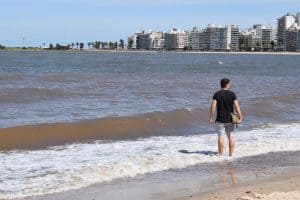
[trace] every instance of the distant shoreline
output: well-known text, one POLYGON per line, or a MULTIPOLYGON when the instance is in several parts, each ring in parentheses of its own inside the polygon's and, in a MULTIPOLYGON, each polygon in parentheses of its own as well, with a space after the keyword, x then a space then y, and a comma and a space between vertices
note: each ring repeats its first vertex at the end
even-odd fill
POLYGON ((168 51, 146 50, 95 50, 91 49, 77 50, 52 50, 32 49, 24 49, 13 48, 9 49, 5 49, 1 50, 0 51, 19 51, 38 52, 42 51, 49 52, 53 51, 54 52, 100 52, 119 53, 177 53, 196 54, 226 54, 231 55, 229 54, 254 55, 300 55, 300 52, 252 52, 248 51, 232 52, 225 52, 219 51, 221 52, 215 51, 195 51, 191 50, 185 51, 176 50, 168 51))

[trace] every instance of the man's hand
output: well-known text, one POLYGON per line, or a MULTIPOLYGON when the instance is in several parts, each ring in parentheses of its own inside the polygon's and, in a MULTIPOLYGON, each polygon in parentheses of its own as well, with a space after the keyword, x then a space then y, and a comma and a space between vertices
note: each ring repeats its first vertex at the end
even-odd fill
POLYGON ((237 100, 235 100, 234 103, 234 108, 237 113, 239 118, 238 122, 239 124, 242 123, 243 119, 242 113, 240 107, 240 106, 237 100))
POLYGON ((243 120, 244 119, 240 116, 239 115, 238 124, 241 124, 243 120))
POLYGON ((214 125, 214 121, 211 117, 209 120, 209 125, 210 127, 213 123, 214 125))

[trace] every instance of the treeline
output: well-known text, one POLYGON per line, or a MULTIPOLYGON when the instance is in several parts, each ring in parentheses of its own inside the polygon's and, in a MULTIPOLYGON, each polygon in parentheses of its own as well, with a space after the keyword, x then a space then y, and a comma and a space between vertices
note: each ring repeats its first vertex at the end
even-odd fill
POLYGON ((0 44, 0 50, 2 50, 6 49, 6 47, 0 44))
POLYGON ((120 39, 119 42, 107 42, 97 41, 85 43, 81 42, 71 43, 66 45, 62 45, 58 43, 54 45, 53 44, 49 44, 48 50, 82 50, 87 48, 87 49, 106 50, 121 50, 125 49, 125 43, 123 39, 120 39))

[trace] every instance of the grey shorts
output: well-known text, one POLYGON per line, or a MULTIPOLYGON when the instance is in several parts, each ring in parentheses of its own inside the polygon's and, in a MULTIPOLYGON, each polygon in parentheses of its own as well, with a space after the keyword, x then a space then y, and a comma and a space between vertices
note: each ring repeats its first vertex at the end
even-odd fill
POLYGON ((215 124, 216 132, 219 136, 223 136, 226 133, 227 136, 231 136, 229 135, 232 134, 234 131, 234 124, 232 123, 224 123, 216 122, 215 124))

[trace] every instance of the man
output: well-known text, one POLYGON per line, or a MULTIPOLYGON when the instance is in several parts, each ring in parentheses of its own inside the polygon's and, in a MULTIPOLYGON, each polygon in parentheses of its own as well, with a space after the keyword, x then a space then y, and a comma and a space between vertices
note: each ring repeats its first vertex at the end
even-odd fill
POLYGON ((209 121, 210 125, 215 123, 216 131, 218 135, 218 151, 219 155, 224 155, 224 136, 225 132, 229 141, 229 156, 233 156, 235 145, 235 141, 233 133, 234 131, 234 125, 232 122, 232 118, 231 114, 234 113, 234 109, 236 111, 238 119, 237 123, 241 123, 243 119, 240 107, 237 99, 235 93, 229 90, 231 85, 229 79, 222 79, 220 82, 221 88, 222 89, 214 94, 210 110, 209 121), (217 116, 215 122, 213 119, 213 115, 217 110, 217 116))

